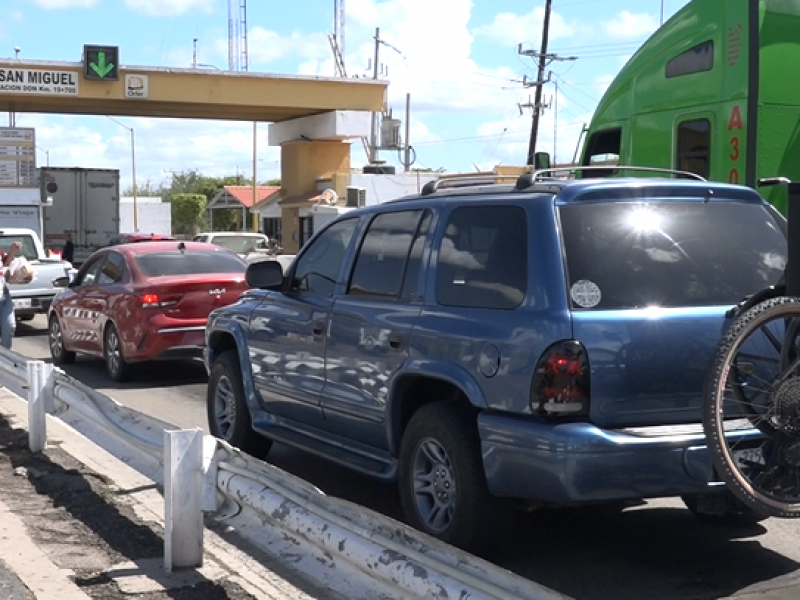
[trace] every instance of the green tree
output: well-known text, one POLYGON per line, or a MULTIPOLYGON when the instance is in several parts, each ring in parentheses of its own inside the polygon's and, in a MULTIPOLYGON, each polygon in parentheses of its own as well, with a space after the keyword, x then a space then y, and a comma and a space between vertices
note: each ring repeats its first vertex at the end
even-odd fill
MULTIPOLYGON (((202 175, 196 170, 189 170, 180 172, 172 172, 170 178, 159 187, 159 194, 166 201, 172 201, 182 194, 201 195, 206 199, 201 220, 195 222, 194 226, 203 229, 210 228, 206 208, 208 204, 224 186, 230 186, 241 185, 248 186, 252 185, 252 180, 241 176, 211 177, 202 175)), ((213 230, 218 231, 237 229, 242 227, 242 210, 237 208, 231 209, 213 209, 213 230)), ((173 207, 173 230, 177 233, 184 233, 179 227, 175 207, 173 207)), ((274 179, 258 185, 280 185, 280 179, 274 179)), ((249 215, 243 229, 250 229, 249 215)), ((193 234, 197 229, 192 229, 193 234)))
POLYGON ((172 210, 172 224, 173 232, 180 235, 184 235, 193 236, 200 230, 206 229, 207 225, 206 208, 208 200, 204 195, 193 193, 178 193, 171 196, 172 210))
MULTIPOLYGON (((138 182, 136 187, 137 197, 162 197, 166 194, 167 190, 163 184, 155 185, 149 178, 142 183, 138 182)), ((133 190, 131 186, 121 191, 121 196, 126 197, 133 197, 133 190)))

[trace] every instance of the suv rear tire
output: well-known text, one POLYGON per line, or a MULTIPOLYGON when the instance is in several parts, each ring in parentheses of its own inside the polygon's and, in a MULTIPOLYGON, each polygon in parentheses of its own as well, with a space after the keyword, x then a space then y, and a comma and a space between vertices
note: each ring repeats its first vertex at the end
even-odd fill
POLYGON ((469 551, 483 553, 492 545, 499 520, 503 522, 511 511, 500 506, 500 501, 489 494, 484 473, 476 422, 471 410, 452 402, 437 402, 421 407, 410 419, 401 443, 399 463, 399 491, 404 515, 407 523, 422 532, 469 551))
POLYGON ((246 403, 238 357, 235 351, 229 350, 222 353, 212 364, 207 389, 207 418, 211 435, 255 457, 262 458, 266 456, 272 445, 272 441, 253 431, 250 413, 246 403))

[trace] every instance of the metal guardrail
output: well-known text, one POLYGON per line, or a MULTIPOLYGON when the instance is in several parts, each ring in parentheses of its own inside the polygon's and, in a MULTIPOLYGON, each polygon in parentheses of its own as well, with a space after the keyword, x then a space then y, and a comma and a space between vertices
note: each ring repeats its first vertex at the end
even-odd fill
MULTIPOLYGON (((98 430, 160 464, 165 503, 165 569, 202 566, 204 513, 222 522, 267 523, 296 545, 313 546, 337 562, 342 560, 371 583, 379 597, 392 597, 381 590, 401 591, 403 598, 460 597, 473 599, 568 600, 567 597, 412 529, 402 523, 346 501, 329 497, 307 482, 244 453, 222 441, 196 430, 177 430, 169 424, 126 407, 50 365, 0 348, 0 381, 12 377, 28 389, 29 444, 32 451, 41 452, 46 446, 46 414, 59 416, 93 441, 90 432, 98 430)), ((249 538, 258 545, 257 535, 249 538)))
POLYGON ((24 388, 28 382, 28 377, 27 364, 28 358, 13 351, 0 347, 0 373, 7 377, 11 377, 16 385, 24 388))

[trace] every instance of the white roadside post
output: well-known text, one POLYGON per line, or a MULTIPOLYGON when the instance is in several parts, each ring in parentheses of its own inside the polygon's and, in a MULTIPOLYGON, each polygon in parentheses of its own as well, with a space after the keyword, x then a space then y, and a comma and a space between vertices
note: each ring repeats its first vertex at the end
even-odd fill
POLYGON ((189 567, 201 567, 203 563, 203 540, 204 524, 201 503, 203 483, 203 431, 199 428, 192 430, 164 430, 164 466, 165 470, 164 487, 165 511, 165 570, 171 573, 174 569, 189 567))
POLYGON ((46 417, 47 413, 46 398, 44 391, 45 385, 53 370, 53 365, 39 360, 27 361, 28 397, 29 443, 30 452, 37 453, 42 452, 45 448, 47 436, 46 431, 46 417))

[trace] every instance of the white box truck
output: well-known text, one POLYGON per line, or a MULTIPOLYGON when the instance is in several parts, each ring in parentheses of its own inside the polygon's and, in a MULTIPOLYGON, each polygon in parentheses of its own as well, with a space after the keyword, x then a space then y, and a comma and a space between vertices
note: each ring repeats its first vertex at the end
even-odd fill
POLYGON ((95 249, 108 245, 112 237, 120 233, 119 170, 72 167, 41 167, 40 172, 41 198, 43 206, 43 242, 46 249, 62 250, 68 234, 71 234, 75 248, 74 263, 79 266, 95 249))
POLYGON ((32 188, 0 188, 0 227, 26 228, 35 231, 41 240, 42 234, 42 218, 39 188, 32 188))

